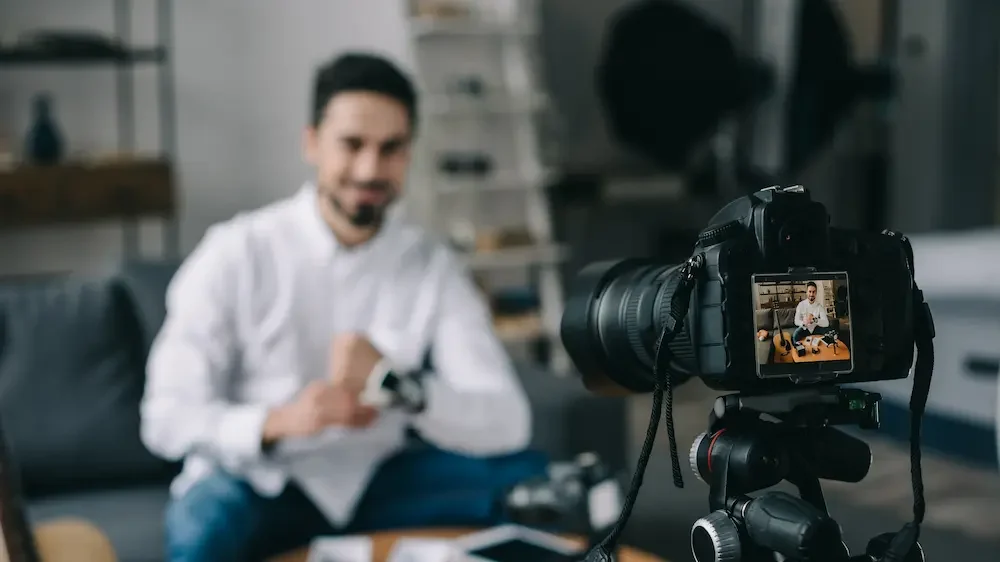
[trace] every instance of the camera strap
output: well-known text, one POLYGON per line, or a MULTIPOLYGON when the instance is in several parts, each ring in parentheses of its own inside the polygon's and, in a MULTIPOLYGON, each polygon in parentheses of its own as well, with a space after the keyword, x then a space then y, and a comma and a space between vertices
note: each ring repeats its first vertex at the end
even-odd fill
POLYGON ((652 450, 658 428, 661 415, 666 413, 666 423, 674 481, 676 487, 684 487, 676 444, 672 409, 673 391, 671 379, 668 375, 669 355, 667 348, 682 327, 690 305, 690 298, 698 276, 704 264, 704 256, 700 253, 690 257, 681 268, 679 284, 671 299, 670 313, 657 340, 654 351, 654 366, 655 384, 652 396, 652 408, 646 434, 632 479, 620 514, 617 521, 606 537, 591 549, 584 558, 584 562, 613 562, 615 550, 633 509, 652 450))
POLYGON ((913 521, 904 525, 903 529, 896 534, 880 562, 901 562, 916 544, 920 533, 920 526, 924 519, 926 508, 922 478, 921 455, 921 438, 922 422, 931 386, 934 362, 933 340, 935 336, 935 329, 930 308, 916 282, 913 252, 910 242, 906 236, 890 230, 883 230, 882 234, 899 239, 906 255, 906 264, 910 272, 913 308, 914 339, 917 352, 910 401, 910 454, 912 487, 914 500, 913 511, 913 521))

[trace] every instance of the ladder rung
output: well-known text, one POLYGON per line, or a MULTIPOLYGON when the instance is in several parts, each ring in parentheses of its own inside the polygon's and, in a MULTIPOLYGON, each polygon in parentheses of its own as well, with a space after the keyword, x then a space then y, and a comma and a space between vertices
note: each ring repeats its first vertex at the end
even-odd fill
POLYGON ((475 117, 485 115, 504 115, 539 112, 550 104, 548 96, 542 93, 535 92, 524 95, 513 95, 489 96, 484 99, 479 99, 469 96, 457 96, 442 94, 431 95, 426 99, 424 110, 431 115, 439 117, 475 117))
POLYGON ((561 244, 537 244, 532 246, 512 247, 496 250, 481 252, 470 252, 465 255, 471 268, 478 271, 493 269, 519 268, 523 267, 559 263, 568 258, 568 250, 561 244))
POLYGON ((442 195, 456 195, 482 193, 486 192, 531 191, 542 190, 552 183, 557 174, 554 170, 544 169, 538 174, 523 174, 513 171, 503 171, 483 177, 467 179, 453 178, 445 175, 440 183, 433 188, 436 193, 442 195))
POLYGON ((493 22, 471 19, 437 19, 424 17, 410 18, 410 30, 412 35, 417 38, 459 37, 472 38, 480 37, 491 38, 502 38, 535 35, 538 27, 526 21, 504 22, 493 22))

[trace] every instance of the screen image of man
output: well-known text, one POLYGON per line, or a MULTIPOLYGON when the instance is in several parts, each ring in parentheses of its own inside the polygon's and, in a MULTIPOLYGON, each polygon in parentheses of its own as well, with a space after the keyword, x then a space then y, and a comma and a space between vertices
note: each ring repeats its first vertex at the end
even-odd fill
POLYGON ((303 136, 304 154, 316 175, 291 196, 212 226, 178 271, 167 292, 167 317, 149 355, 146 391, 141 406, 141 436, 148 449, 166 459, 183 461, 183 470, 173 483, 166 518, 166 559, 172 562, 229 562, 259 560, 306 545, 317 536, 409 527, 484 526, 500 523, 495 499, 510 485, 546 472, 546 458, 526 449, 531 437, 531 410, 510 359, 493 330, 491 314, 470 276, 450 249, 392 209, 404 187, 417 120, 417 95, 409 78, 389 60, 367 53, 348 53, 320 67, 315 76, 310 120, 303 136), (365 399, 374 381, 389 373, 421 382, 421 400, 387 407, 365 399))
POLYGON ((826 311, 821 302, 819 302, 817 297, 818 289, 816 283, 811 281, 807 283, 806 298, 799 303, 796 308, 794 323, 797 326, 792 337, 793 341, 798 342, 815 332, 817 328, 827 328, 830 324, 826 311))

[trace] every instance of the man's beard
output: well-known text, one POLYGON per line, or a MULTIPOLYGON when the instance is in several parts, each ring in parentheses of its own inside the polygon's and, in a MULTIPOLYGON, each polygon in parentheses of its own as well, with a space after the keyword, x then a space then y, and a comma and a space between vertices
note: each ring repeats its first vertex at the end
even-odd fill
POLYGON ((327 197, 333 209, 348 220, 353 226, 361 228, 378 227, 384 221, 386 209, 390 206, 394 199, 391 194, 391 187, 383 182, 374 182, 370 184, 361 184, 353 187, 364 189, 374 189, 383 191, 390 194, 382 205, 370 204, 360 204, 353 213, 344 207, 336 193, 330 193, 327 197))

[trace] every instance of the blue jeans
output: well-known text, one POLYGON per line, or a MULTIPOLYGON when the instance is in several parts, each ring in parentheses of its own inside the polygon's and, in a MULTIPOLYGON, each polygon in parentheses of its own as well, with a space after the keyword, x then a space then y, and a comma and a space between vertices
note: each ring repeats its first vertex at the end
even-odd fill
POLYGON ((334 528, 298 487, 291 483, 275 499, 257 495, 249 484, 237 477, 219 471, 194 485, 186 494, 169 505, 166 513, 167 561, 172 562, 244 562, 263 559, 306 545, 317 536, 357 533, 398 528, 445 526, 490 526, 504 522, 497 503, 505 489, 517 483, 545 473, 548 461, 542 453, 526 452, 491 458, 472 458, 428 447, 402 451, 379 466, 359 504, 352 520, 345 528, 334 528))
POLYGON ((806 337, 814 334, 807 329, 803 327, 797 327, 792 335, 792 342, 798 342, 802 340, 806 337))

